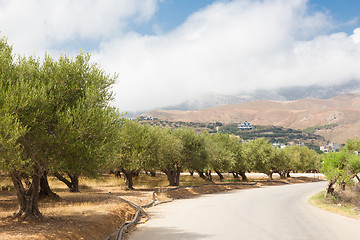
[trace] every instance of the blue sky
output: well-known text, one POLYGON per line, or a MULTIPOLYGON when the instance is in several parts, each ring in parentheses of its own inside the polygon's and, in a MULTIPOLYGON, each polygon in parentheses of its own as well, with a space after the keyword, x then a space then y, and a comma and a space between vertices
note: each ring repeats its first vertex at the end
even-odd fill
POLYGON ((133 25, 134 29, 142 34, 155 34, 153 27, 154 25, 159 27, 165 32, 170 31, 183 23, 186 19, 188 17, 193 13, 213 3, 215 0, 166 0, 159 3, 158 9, 151 21, 147 24, 139 26, 133 25))
MULTIPOLYGON (((160 27, 165 32, 170 31, 180 25, 193 13, 215 2, 214 0, 165 0, 159 3, 157 12, 155 13, 153 18, 147 24, 137 25, 136 24, 132 25, 132 29, 142 34, 155 34, 153 27, 155 25, 160 27)), ((338 0, 309 0, 309 9, 312 11, 319 11, 326 12, 340 25, 335 29, 338 31, 343 31, 348 33, 352 32, 355 26, 359 25, 360 9, 360 0, 348 0, 344 1, 338 0)))
POLYGON ((334 18, 335 21, 339 23, 338 31, 342 31, 346 32, 350 34, 353 31, 354 27, 359 26, 360 18, 359 20, 360 14, 360 1, 356 0, 348 0, 344 1, 338 0, 309 0, 310 5, 314 10, 328 12, 329 15, 334 18))
POLYGON ((107 73, 119 73, 119 79, 113 89, 116 95, 114 105, 122 111, 138 111, 178 104, 210 93, 229 94, 246 94, 259 89, 319 85, 335 85, 354 80, 360 80, 360 0, 224 0, 220 1, 200 0, 83 0, 73 1, 14 0, 0 2, 0 33, 6 36, 15 53, 42 57, 46 51, 55 58, 63 53, 74 55, 81 49, 91 53, 92 59, 103 67, 107 73))
POLYGON ((326 11, 330 11, 330 13, 329 14, 340 21, 351 21, 351 20, 359 17, 360 1, 354 0, 348 0, 344 1, 338 0, 311 0, 309 2, 312 7, 317 10, 326 11))

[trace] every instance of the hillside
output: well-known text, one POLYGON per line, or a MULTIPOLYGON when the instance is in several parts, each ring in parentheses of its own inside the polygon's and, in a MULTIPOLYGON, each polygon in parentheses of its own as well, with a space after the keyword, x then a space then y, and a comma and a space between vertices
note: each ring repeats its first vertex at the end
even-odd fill
POLYGON ((360 132, 360 93, 340 95, 329 99, 316 99, 310 98, 291 101, 272 101, 266 100, 227 105, 194 111, 164 110, 157 110, 151 111, 145 114, 164 120, 173 121, 196 122, 219 122, 227 124, 248 121, 255 125, 269 125, 278 126, 295 129, 305 129, 311 127, 318 127, 333 124, 333 128, 316 130, 316 134, 324 136, 326 140, 332 141, 338 143, 344 143, 346 139, 358 136, 360 132))

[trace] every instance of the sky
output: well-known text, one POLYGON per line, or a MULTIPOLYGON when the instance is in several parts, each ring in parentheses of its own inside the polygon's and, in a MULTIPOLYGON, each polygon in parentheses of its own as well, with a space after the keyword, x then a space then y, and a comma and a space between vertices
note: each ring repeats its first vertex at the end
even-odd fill
POLYGON ((109 74, 117 73, 119 77, 113 88, 115 95, 114 105, 122 112, 146 110, 174 105, 208 93, 233 94, 250 92, 259 89, 274 89, 282 87, 321 85, 336 85, 360 79, 360 1, 355 0, 168 0, 12 0, 0 0, 0 34, 7 37, 16 54, 41 57, 47 52, 54 58, 64 53, 73 56, 81 49, 92 54, 92 61, 97 63, 109 74))

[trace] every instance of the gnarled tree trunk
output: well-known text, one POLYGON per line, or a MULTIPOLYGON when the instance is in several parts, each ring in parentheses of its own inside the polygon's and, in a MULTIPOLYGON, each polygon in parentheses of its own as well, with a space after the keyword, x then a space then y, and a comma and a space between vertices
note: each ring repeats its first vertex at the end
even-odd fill
POLYGON ((197 170, 195 171, 198 173, 199 177, 203 179, 203 180, 207 180, 207 179, 203 171, 197 170))
POLYGON ((286 171, 280 171, 278 172, 280 176, 280 179, 286 179, 287 178, 287 174, 286 171))
POLYGON ((120 170, 122 171, 124 175, 124 179, 126 187, 126 189, 131 190, 133 190, 134 189, 133 184, 133 177, 136 176, 136 171, 130 171, 123 169, 120 170))
POLYGON ((224 178, 220 171, 216 170, 214 170, 217 174, 219 176, 220 180, 223 180, 224 178))
POLYGON ((266 174, 269 176, 271 182, 273 179, 273 172, 270 172, 266 174))
POLYGON ((57 200, 60 199, 60 196, 53 192, 50 187, 48 181, 47 177, 48 173, 49 172, 45 171, 44 172, 40 179, 40 186, 39 199, 48 198, 57 200))
POLYGON ((212 174, 211 170, 209 170, 205 173, 209 181, 212 181, 212 176, 211 172, 212 174))
POLYGON ((79 175, 77 174, 69 174, 68 172, 69 179, 70 177, 70 181, 68 180, 60 174, 59 173, 55 173, 54 176, 67 185, 70 190, 70 192, 79 192, 79 175))
POLYGON ((163 170, 163 171, 167 176, 169 182, 169 186, 179 186, 180 170, 163 170))
POLYGON ((326 190, 325 197, 324 195, 325 199, 330 193, 331 196, 334 192, 334 188, 333 185, 335 184, 335 180, 329 180, 328 183, 326 190))
POLYGON ((246 172, 244 171, 239 171, 238 174, 242 177, 242 181, 248 181, 248 179, 246 175, 246 172))
POLYGON ((38 206, 38 202, 39 194, 41 171, 35 171, 31 179, 32 179, 31 186, 26 190, 22 182, 22 179, 19 172, 15 171, 10 174, 16 191, 18 202, 18 210, 14 213, 14 217, 19 217, 23 219, 31 218, 33 217, 42 219, 42 215, 39 210, 38 206))

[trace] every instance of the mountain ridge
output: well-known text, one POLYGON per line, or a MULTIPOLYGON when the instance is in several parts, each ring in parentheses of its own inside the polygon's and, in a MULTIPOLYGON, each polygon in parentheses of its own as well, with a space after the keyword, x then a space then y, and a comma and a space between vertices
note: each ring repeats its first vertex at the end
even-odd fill
POLYGON ((198 110, 218 106, 252 101, 263 100, 288 101, 307 98, 328 99, 343 94, 360 91, 360 81, 353 80, 341 84, 333 85, 315 85, 307 86, 285 87, 273 89, 258 89, 254 91, 231 94, 209 93, 187 100, 179 104, 160 108, 166 110, 198 110))
POLYGON ((338 143, 344 143, 349 138, 357 137, 360 132, 360 92, 358 93, 348 93, 325 99, 307 98, 288 101, 270 100, 262 100, 217 106, 205 109, 188 111, 174 110, 155 110, 147 112, 145 115, 150 115, 157 118, 170 121, 205 122, 237 123, 247 121, 255 125, 270 125, 296 129, 303 129, 331 124, 336 124, 334 128, 318 130, 317 134, 324 136, 326 140, 338 143))

